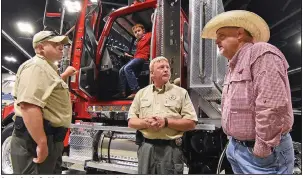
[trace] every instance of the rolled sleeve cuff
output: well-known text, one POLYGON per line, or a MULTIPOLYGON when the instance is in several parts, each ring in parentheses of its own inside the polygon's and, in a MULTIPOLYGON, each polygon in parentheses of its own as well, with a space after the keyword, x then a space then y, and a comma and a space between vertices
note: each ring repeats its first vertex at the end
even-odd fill
POLYGON ((186 113, 181 116, 183 120, 184 119, 193 120, 193 121, 198 122, 198 119, 196 114, 194 112, 196 111, 194 111, 190 113, 186 113))
POLYGON ((272 152, 272 151, 271 147, 270 147, 264 143, 260 141, 257 139, 255 143, 253 151, 255 155, 262 157, 265 157, 269 156, 272 152))
POLYGON ((36 98, 21 98, 19 99, 18 97, 17 102, 18 107, 19 105, 19 104, 23 102, 35 105, 40 107, 43 108, 45 107, 46 103, 36 98))
POLYGON ((127 118, 127 121, 129 121, 129 119, 133 118, 137 118, 139 117, 135 114, 129 114, 127 118))
POLYGON ((195 121, 193 122, 197 123, 198 121, 197 117, 188 116, 184 116, 184 117, 181 118, 184 119, 195 121))

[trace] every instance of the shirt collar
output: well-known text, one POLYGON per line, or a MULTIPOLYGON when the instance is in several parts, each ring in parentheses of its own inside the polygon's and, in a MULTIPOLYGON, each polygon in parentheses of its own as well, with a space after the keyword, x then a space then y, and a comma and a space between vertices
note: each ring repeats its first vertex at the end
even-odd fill
POLYGON ((172 88, 172 84, 169 82, 168 82, 164 85, 163 85, 161 89, 156 88, 154 84, 152 84, 152 90, 153 92, 156 91, 159 93, 159 92, 164 91, 165 92, 171 89, 172 88))
POLYGON ((245 43, 236 53, 229 62, 229 66, 230 68, 234 68, 237 63, 238 59, 243 57, 243 56, 248 48, 249 48, 254 44, 252 43, 245 43))
POLYGON ((58 65, 57 67, 54 63, 43 56, 39 54, 36 54, 36 58, 37 57, 43 60, 47 61, 48 64, 57 72, 58 72, 58 65))

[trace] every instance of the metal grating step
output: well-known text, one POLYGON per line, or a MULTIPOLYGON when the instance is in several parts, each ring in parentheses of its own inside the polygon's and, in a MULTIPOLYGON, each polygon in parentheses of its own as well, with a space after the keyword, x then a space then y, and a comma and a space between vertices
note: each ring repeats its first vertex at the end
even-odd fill
POLYGON ((137 167, 128 166, 124 165, 113 164, 109 163, 105 163, 99 162, 98 162, 91 161, 87 162, 87 167, 95 168, 103 170, 107 170, 110 171, 123 173, 130 174, 137 174, 138 172, 137 167))

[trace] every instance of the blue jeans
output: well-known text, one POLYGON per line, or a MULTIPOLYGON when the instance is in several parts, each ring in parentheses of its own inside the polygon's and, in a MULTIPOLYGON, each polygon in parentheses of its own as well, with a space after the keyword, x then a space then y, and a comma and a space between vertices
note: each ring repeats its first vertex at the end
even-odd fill
POLYGON ((137 79, 135 74, 136 72, 140 72, 145 61, 144 59, 136 58, 131 60, 121 68, 119 72, 119 76, 120 80, 119 79, 120 86, 120 90, 121 92, 125 92, 126 90, 127 83, 132 91, 136 91, 140 89, 138 85, 137 79))
POLYGON ((265 158, 258 158, 252 154, 252 148, 247 147, 238 142, 231 138, 227 147, 226 154, 227 158, 230 163, 235 174, 293 174, 294 164, 294 152, 292 140, 289 133, 282 136, 281 140, 279 145, 273 149, 273 153, 265 158))

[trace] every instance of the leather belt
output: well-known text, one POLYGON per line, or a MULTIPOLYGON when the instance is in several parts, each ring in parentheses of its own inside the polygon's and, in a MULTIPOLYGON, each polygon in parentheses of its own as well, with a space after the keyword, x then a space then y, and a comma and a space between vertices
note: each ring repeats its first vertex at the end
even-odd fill
POLYGON ((143 142, 149 143, 155 145, 172 145, 181 146, 182 144, 182 138, 180 138, 172 140, 156 139, 149 139, 145 138, 144 137, 143 142))
MULTIPOLYGON (((246 147, 250 147, 253 148, 255 143, 255 141, 254 140, 248 141, 244 141, 238 140, 235 138, 233 138, 235 141, 246 147)), ((288 133, 289 132, 285 132, 287 133, 281 134, 281 140, 282 138, 282 137, 286 136, 288 133)))
MULTIPOLYGON (((45 133, 48 137, 48 135, 53 135, 54 137, 54 142, 61 142, 64 140, 67 130, 67 128, 61 127, 52 127, 49 121, 43 119, 43 124, 45 133)), ((25 136, 29 137, 32 139, 25 125, 22 117, 16 116, 16 118, 14 122, 14 128, 16 131, 16 135, 20 137, 25 136)))
POLYGON ((238 140, 234 138, 233 138, 235 141, 246 147, 248 147, 253 148, 255 143, 255 141, 244 141, 238 140))

